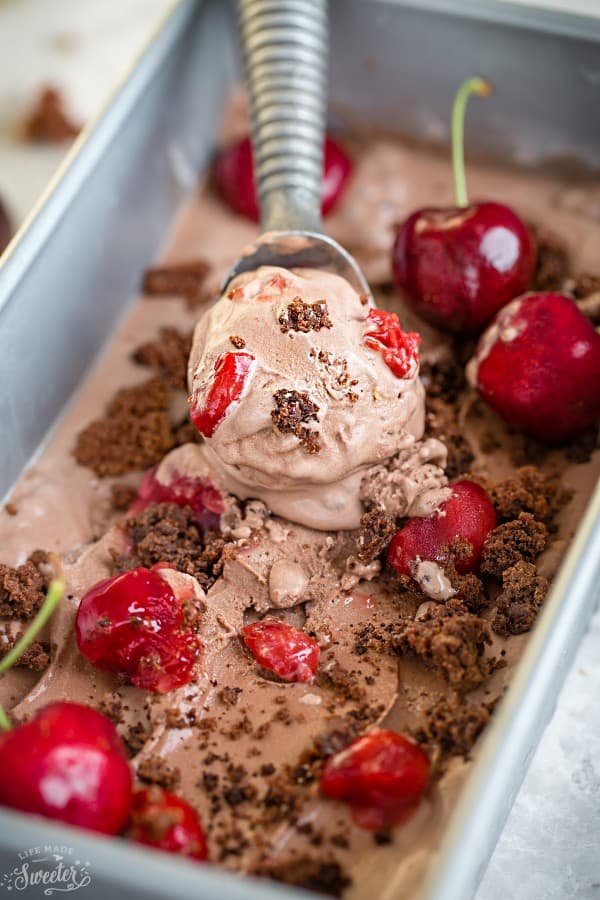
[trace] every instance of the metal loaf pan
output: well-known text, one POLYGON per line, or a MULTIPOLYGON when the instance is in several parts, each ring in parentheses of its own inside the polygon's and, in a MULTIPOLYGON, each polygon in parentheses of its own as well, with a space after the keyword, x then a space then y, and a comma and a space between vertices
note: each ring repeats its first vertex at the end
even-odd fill
MULTIPOLYGON (((4 258, 0 273, 0 496, 4 494, 39 449, 135 295, 141 270, 155 256, 181 197, 193 190, 195 174, 207 163, 225 97, 239 75, 232 4, 224 0, 182 0, 171 13, 97 122, 80 137, 61 171, 4 258)), ((518 8, 492 0, 332 0, 331 104, 361 119, 430 139, 443 137, 454 87, 467 75, 480 71, 502 86, 492 108, 474 103, 470 117, 472 149, 524 163, 568 157, 591 169, 600 169, 599 73, 600 69, 600 20, 518 8)), ((419 896, 425 900, 466 900, 473 896, 596 603, 600 589, 600 493, 597 489, 509 689, 485 737, 475 765, 419 896)), ((0 872, 10 872, 23 849, 51 844, 66 845, 89 863, 92 881, 81 894, 93 898, 199 898, 217 900, 307 896, 302 892, 235 876, 0 809, 0 872)), ((41 887, 22 895, 41 898, 41 887)))

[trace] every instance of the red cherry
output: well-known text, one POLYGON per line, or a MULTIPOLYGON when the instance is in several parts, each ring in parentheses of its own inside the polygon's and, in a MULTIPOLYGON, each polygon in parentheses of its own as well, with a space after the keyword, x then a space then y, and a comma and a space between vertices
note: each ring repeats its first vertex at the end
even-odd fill
MULTIPOLYGON (((251 140, 247 137, 227 147, 220 152, 216 164, 216 180, 222 197, 233 210, 254 221, 259 222, 259 209, 253 170, 253 158, 251 140)), ((338 201, 352 169, 351 161, 341 147, 332 138, 326 137, 324 149, 324 172, 322 186, 322 212, 325 216, 338 201)))
POLYGON ((226 352, 216 358, 212 377, 201 385, 190 398, 192 423, 205 438, 211 437, 226 415, 231 404, 239 400, 243 392, 255 359, 251 354, 226 352))
POLYGON ((381 352, 384 361, 397 378, 413 378, 418 370, 419 360, 418 348, 421 342, 421 336, 415 332, 404 332, 401 328, 397 314, 378 309, 369 309, 366 328, 363 338, 365 345, 370 348, 381 352))
POLYGON ((39 711, 32 720, 0 735, 0 804, 25 812, 36 814, 101 833, 112 835, 118 833, 126 822, 129 813, 132 789, 132 777, 122 742, 110 721, 93 709, 76 703, 56 702, 39 711))
POLYGON ((208 478, 194 478, 176 473, 167 485, 156 478, 157 465, 145 472, 138 492, 138 496, 129 509, 128 515, 136 515, 141 512, 149 505, 155 503, 171 503, 182 507, 189 506, 193 511, 198 524, 204 532, 220 530, 220 516, 224 508, 222 495, 208 478))
POLYGON ((273 672, 283 681, 294 682, 307 682, 313 679, 318 669, 320 650, 315 640, 304 632, 278 620, 266 619, 243 627, 242 632, 244 642, 260 665, 273 672))
POLYGON ((442 562, 448 560, 445 551, 456 538, 469 542, 472 549, 471 554, 457 559, 456 568, 461 573, 472 572, 479 564, 483 545, 487 536, 496 526, 496 515, 491 501, 484 489, 474 482, 463 480, 451 484, 452 494, 440 507, 439 511, 427 517, 412 517, 394 536, 389 546, 388 559, 393 568, 400 574, 412 576, 418 559, 442 562))
POLYGON ((536 263, 536 253, 533 240, 523 221, 508 206, 493 202, 483 202, 462 208, 422 209, 412 214, 398 229, 393 248, 393 271, 396 282, 406 293, 410 305, 425 320, 442 329, 459 333, 470 333, 479 331, 496 312, 531 285, 536 263))
POLYGON ((130 820, 125 836, 147 846, 151 846, 167 852, 176 854, 202 861, 206 860, 208 855, 205 836, 196 812, 187 802, 173 794, 154 786, 150 788, 135 791, 132 802, 130 820))
POLYGON ((89 590, 82 599, 77 613, 75 625, 77 642, 81 653, 96 667, 126 677, 137 687, 160 693, 164 693, 188 683, 194 675, 194 667, 201 645, 200 641, 185 617, 183 602, 188 597, 177 597, 169 585, 156 571, 138 568, 101 582, 89 590))
POLYGON ((345 749, 327 759, 321 778, 321 788, 326 795, 334 799, 350 803, 355 822, 363 827, 375 829, 399 823, 418 803, 426 787, 429 775, 429 763, 427 757, 418 746, 400 734, 390 730, 377 729, 351 742, 345 749))
POLYGON ((529 293, 518 299, 502 310, 482 337, 469 370, 483 399, 512 426, 543 441, 555 442, 574 437, 600 421, 600 336, 571 299, 556 293, 529 293))

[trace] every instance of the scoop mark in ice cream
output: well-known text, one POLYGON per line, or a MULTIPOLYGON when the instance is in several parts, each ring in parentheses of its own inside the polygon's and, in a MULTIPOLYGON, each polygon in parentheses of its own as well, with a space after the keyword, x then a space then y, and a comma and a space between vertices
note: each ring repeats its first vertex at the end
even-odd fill
POLYGON ((415 332, 405 332, 401 329, 398 317, 395 313, 377 309, 370 309, 367 318, 367 328, 364 335, 364 342, 367 347, 381 352, 384 362, 398 378, 413 378, 418 371, 419 359, 418 351, 421 341, 421 336, 415 332))
POLYGON ((211 437, 226 415, 232 403, 239 401, 243 393, 256 358, 248 353, 234 353, 228 352, 218 356, 214 363, 214 368, 211 378, 203 383, 191 397, 191 419, 198 430, 205 437, 211 437))
POLYGON ((294 434, 308 453, 317 453, 320 449, 319 436, 309 427, 310 423, 318 422, 319 406, 311 400, 307 393, 283 389, 275 392, 273 396, 275 404, 275 409, 271 411, 271 418, 277 430, 284 434, 294 434))

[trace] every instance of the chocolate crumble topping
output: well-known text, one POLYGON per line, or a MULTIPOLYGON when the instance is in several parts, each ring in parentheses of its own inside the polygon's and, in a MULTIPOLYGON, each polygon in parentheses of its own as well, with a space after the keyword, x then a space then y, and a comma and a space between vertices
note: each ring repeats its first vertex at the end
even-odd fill
POLYGON ((570 263, 567 251, 564 245, 555 238, 537 233, 538 229, 533 229, 537 244, 537 262, 532 289, 538 291, 553 291, 561 289, 570 272, 570 263))
POLYGON ((556 515, 570 498, 570 493, 561 488, 556 478, 549 477, 534 466, 525 466, 518 469, 514 475, 496 485, 492 485, 489 490, 490 496, 494 504, 499 521, 504 522, 516 519, 521 512, 529 513, 552 530, 556 515))
POLYGON ((413 736, 424 748, 431 759, 438 760, 443 757, 460 756, 467 757, 479 736, 488 723, 491 715, 491 709, 488 704, 462 703, 456 698, 441 698, 426 710, 423 722, 412 731, 413 736))
POLYGON ((468 612, 460 600, 452 599, 441 605, 437 605, 420 618, 402 626, 391 642, 398 653, 412 652, 428 667, 439 672, 451 686, 461 691, 467 692, 482 683, 500 665, 498 661, 485 655, 486 646, 491 644, 491 634, 486 620, 468 612))
POLYGON ((309 422, 318 422, 319 406, 311 400, 307 393, 294 390, 280 389, 274 393, 275 409, 271 411, 271 418, 278 431, 285 434, 293 434, 298 438, 301 444, 308 453, 317 453, 320 449, 320 443, 317 433, 306 426, 309 422))
POLYGON ((172 791, 180 783, 181 775, 179 768, 171 765, 165 760, 159 756, 155 755, 151 755, 140 761, 137 770, 137 774, 140 779, 149 783, 158 785, 166 790, 172 791))
POLYGON ((211 298, 206 289, 206 280, 211 270, 211 266, 206 260, 198 259, 179 263, 148 268, 144 274, 142 285, 142 289, 145 295, 152 297, 159 297, 172 296, 185 298, 190 309, 211 298))
POLYGON ((118 571, 124 571, 141 566, 150 567, 160 562, 171 563, 178 571, 194 576, 205 589, 213 585, 222 569, 222 555, 226 542, 218 533, 210 531, 204 536, 198 526, 190 507, 181 507, 174 504, 163 503, 150 505, 138 515, 126 520, 124 527, 134 549, 128 554, 116 557, 115 564, 118 571))
POLYGON ((54 88, 47 87, 41 91, 32 109, 25 120, 22 127, 22 136, 25 141, 33 143, 61 143, 71 139, 79 133, 80 128, 70 120, 64 108, 64 101, 59 91, 54 88))
POLYGON ((147 366, 156 371, 171 388, 185 390, 187 383, 187 366, 192 344, 192 332, 184 333, 172 327, 161 327, 158 338, 140 345, 134 352, 132 357, 135 362, 141 365, 147 366))
POLYGON ((112 486, 111 493, 111 504, 114 510, 118 512, 122 512, 128 509, 137 497, 137 490, 133 487, 129 485, 116 483, 112 486))
POLYGON ((356 542, 356 555, 361 562, 367 564, 378 558, 388 545, 396 530, 395 520, 381 510, 375 508, 363 514, 360 521, 360 527, 356 542))
POLYGON ((481 573, 501 578, 504 571, 518 562, 523 561, 533 561, 545 548, 548 534, 546 526, 528 513, 521 512, 516 519, 498 526, 488 535, 483 548, 481 564, 481 573))
POLYGON ((238 349, 242 349, 246 347, 246 341, 242 337, 234 335, 230 335, 229 339, 232 345, 238 349))
POLYGON ((29 557, 26 562, 16 568, 0 563, 0 616, 25 620, 32 618, 37 612, 44 601, 51 578, 49 556, 45 551, 36 550, 29 557))
POLYGON ((329 317, 327 304, 324 299, 311 303, 306 303, 298 295, 285 308, 278 317, 280 329, 284 334, 290 331, 296 331, 306 333, 313 331, 318 331, 322 328, 332 328, 332 323, 329 317))
POLYGON ((90 468, 100 477, 121 475, 131 471, 146 469, 158 462, 175 445, 173 430, 167 411, 169 403, 169 393, 163 380, 157 377, 130 388, 119 390, 107 409, 106 416, 91 423, 79 433, 73 453, 79 464, 90 468))
POLYGON ((300 887, 312 892, 325 894, 335 897, 341 897, 345 889, 351 885, 351 880, 337 861, 315 859, 308 857, 302 857, 278 866, 256 869, 253 874, 300 887))
MULTIPOLYGON (((43 641, 34 641, 21 655, 15 664, 17 666, 26 668, 32 671, 39 672, 44 671, 50 663, 50 643, 43 641)), ((2 644, 2 653, 7 653, 14 647, 23 634, 21 634, 8 638, 7 642, 2 644)))
POLYGON ((497 634, 504 636, 521 634, 531 629, 547 593, 549 584, 546 578, 537 574, 537 568, 531 563, 520 561, 506 570, 502 577, 503 590, 498 598, 496 612, 492 622, 492 628, 497 634))

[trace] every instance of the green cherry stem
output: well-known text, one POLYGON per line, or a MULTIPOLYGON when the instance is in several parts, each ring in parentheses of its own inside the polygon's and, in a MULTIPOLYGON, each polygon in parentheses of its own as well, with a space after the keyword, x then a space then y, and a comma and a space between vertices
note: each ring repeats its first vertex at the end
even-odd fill
POLYGON ((480 77, 471 77, 462 83, 455 96, 452 112, 451 130, 452 152, 452 161, 454 177, 456 203, 458 207, 466 207, 468 203, 466 184, 464 154, 464 128, 466 107, 469 97, 473 94, 482 97, 489 97, 493 90, 492 83, 480 77))
MULTIPOLYGON (((14 646, 0 662, 0 675, 4 674, 14 666, 25 651, 33 642, 50 618, 63 596, 65 589, 65 583, 62 577, 54 577, 48 588, 45 600, 28 628, 14 646)), ((10 730, 11 724, 5 711, 0 704, 0 730, 10 730)))

